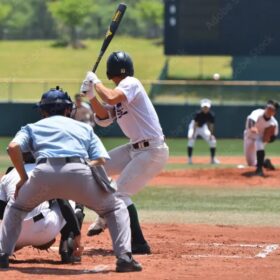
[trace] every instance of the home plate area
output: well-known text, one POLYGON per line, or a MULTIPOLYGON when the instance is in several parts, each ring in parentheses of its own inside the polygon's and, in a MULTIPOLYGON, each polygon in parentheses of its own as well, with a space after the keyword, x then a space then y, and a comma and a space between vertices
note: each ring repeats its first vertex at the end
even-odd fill
POLYGON ((189 247, 189 254, 184 254, 183 257, 188 258, 211 258, 240 259, 266 258, 267 257, 279 248, 279 244, 242 244, 234 243, 230 244, 220 243, 186 243, 185 246, 189 247), (194 251, 196 252, 194 255, 194 251))

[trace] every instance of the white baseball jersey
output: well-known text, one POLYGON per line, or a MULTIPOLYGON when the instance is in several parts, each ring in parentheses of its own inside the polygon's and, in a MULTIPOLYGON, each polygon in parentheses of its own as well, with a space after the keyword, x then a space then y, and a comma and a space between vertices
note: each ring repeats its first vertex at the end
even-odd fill
POLYGON ((263 141, 263 136, 265 128, 269 127, 270 126, 274 126, 276 127, 275 132, 275 136, 279 135, 278 134, 278 124, 277 120, 273 117, 272 116, 269 120, 265 120, 264 115, 264 109, 256 109, 247 117, 245 130, 244 133, 244 152, 247 164, 250 166, 256 166, 257 163, 256 152, 260 150, 264 150, 265 146, 265 144, 263 141), (253 120, 258 130, 258 133, 254 133, 250 131, 249 126, 249 120, 253 120))
POLYGON ((252 138, 263 137, 264 131, 267 127, 271 126, 275 126, 276 127, 275 132, 275 136, 279 135, 278 134, 278 123, 276 119, 272 116, 269 120, 265 120, 264 115, 264 109, 257 109, 253 111, 252 112, 247 118, 246 125, 246 133, 248 137, 252 138), (249 122, 249 120, 253 120, 255 123, 255 125, 258 130, 258 134, 256 136, 256 133, 251 133, 248 128, 249 122))
MULTIPOLYGON (((59 233, 66 223, 62 215, 57 203, 54 203, 50 209, 49 202, 43 202, 31 211, 27 215, 23 222, 22 226, 22 230, 16 244, 16 248, 21 248, 25 246, 32 245, 42 245, 50 241, 56 237, 59 233), (43 218, 37 220, 32 218, 42 214, 43 218)), ((19 176, 15 168, 7 174, 3 176, 0 183, 0 200, 8 202, 11 199, 13 199, 17 182, 19 181, 19 176)), ((26 171, 29 176, 34 168, 35 168, 35 164, 26 164, 25 167, 26 171)))
POLYGON ((162 129, 156 112, 143 86, 138 79, 128 76, 120 82, 116 88, 124 93, 127 99, 127 100, 116 105, 115 106, 117 121, 124 134, 131 140, 131 143, 135 143, 144 140, 154 139, 163 137, 162 129))

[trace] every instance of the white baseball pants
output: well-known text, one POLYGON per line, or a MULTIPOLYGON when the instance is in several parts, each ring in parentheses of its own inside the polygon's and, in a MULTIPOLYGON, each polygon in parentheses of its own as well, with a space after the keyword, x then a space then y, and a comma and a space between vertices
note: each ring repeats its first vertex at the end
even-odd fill
POLYGON ((256 155, 257 151, 262 150, 264 150, 265 146, 265 144, 262 140, 262 136, 254 136, 256 137, 250 136, 250 134, 245 131, 244 134, 244 152, 247 164, 250 166, 256 166, 257 162, 257 158, 256 155))
POLYGON ((51 208, 42 209, 41 212, 43 215, 45 217, 37 221, 34 221, 33 218, 23 220, 22 229, 20 235, 16 243, 16 248, 20 248, 31 245, 35 245, 36 246, 45 244, 52 240, 59 234, 61 229, 63 228, 66 223, 63 217, 59 208, 58 203, 54 202, 51 208))
POLYGON ((130 197, 138 192, 154 177, 162 170, 167 162, 169 155, 169 151, 168 147, 164 142, 164 140, 155 139, 149 141, 149 146, 138 149, 134 149, 130 143, 124 145, 116 148, 108 152, 111 158, 105 164, 105 168, 109 176, 119 175, 116 181, 118 186, 117 196, 121 198, 125 203, 127 207, 133 203, 130 197))
POLYGON ((195 143, 197 137, 200 136, 209 144, 210 148, 215 148, 216 146, 216 138, 212 135, 211 137, 211 133, 207 125, 208 124, 205 124, 201 127, 197 127, 195 130, 195 122, 196 121, 192 120, 189 125, 188 132, 188 147, 194 147, 195 143))

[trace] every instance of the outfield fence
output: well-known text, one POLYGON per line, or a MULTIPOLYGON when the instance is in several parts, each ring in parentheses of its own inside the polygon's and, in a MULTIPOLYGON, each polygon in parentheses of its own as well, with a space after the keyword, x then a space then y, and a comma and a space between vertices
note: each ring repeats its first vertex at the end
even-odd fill
MULTIPOLYGON (((221 105, 234 105, 238 104, 251 105, 261 105, 269 99, 273 99, 280 100, 280 81, 242 81, 188 80, 144 80, 142 82, 145 88, 154 102, 168 104, 197 104, 201 98, 210 98, 214 104, 221 105)), ((48 89, 57 85, 68 91, 71 96, 79 92, 81 81, 77 79, 50 79, 46 80, 30 79, 2 79, 0 81, 0 102, 33 102, 38 100, 43 92, 47 91, 48 89)), ((104 82, 108 86, 114 87, 110 82, 104 82)))

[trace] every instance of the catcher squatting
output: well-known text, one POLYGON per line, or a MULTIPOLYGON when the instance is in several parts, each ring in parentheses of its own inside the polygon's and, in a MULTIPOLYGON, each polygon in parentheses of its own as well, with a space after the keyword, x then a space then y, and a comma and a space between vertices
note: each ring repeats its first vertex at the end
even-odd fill
MULTIPOLYGON (((74 261, 80 261, 80 259, 72 255, 72 239, 76 236, 80 234, 80 230, 84 216, 83 210, 83 206, 71 201, 70 204, 67 200, 59 200, 46 201, 42 203, 29 212, 23 222, 22 229, 19 237, 16 243, 15 250, 31 245, 37 249, 46 250, 55 242, 57 236, 61 231, 61 237, 59 251, 63 263, 71 263, 74 261)), ((20 178, 15 168, 8 168, 6 175, 2 177, 0 184, 0 219, 3 219, 4 211, 9 200, 13 198, 16 190, 16 184, 20 178)), ((24 167, 29 177, 36 166, 35 161, 31 153, 23 153, 23 158, 25 163, 24 167)))
MULTIPOLYGON (((129 196, 137 192, 154 176, 161 171, 168 159, 168 148, 165 143, 160 124, 152 104, 139 80, 133 77, 133 64, 129 56, 123 52, 118 52, 110 55, 107 64, 107 76, 114 81, 117 86, 114 90, 106 89, 94 73, 89 73, 82 85, 82 91, 88 95, 96 112, 96 121, 107 127, 115 118, 123 131, 130 139, 130 143, 112 150, 109 156, 101 142, 89 125, 74 120, 69 118, 73 105, 69 95, 58 88, 50 90, 43 94, 38 105, 41 111, 43 119, 33 124, 29 124, 22 128, 8 146, 8 153, 20 178, 16 186, 14 197, 10 199, 6 208, 0 230, 0 268, 9 268, 9 256, 13 253, 22 228, 22 224, 28 213, 41 203, 54 199, 71 199, 80 203, 95 211, 108 227, 113 243, 113 248, 117 258, 116 267, 116 272, 141 271, 142 267, 132 256, 132 251, 140 253, 150 253, 150 248, 143 236, 139 223, 136 209, 129 196), (32 152, 36 159, 36 165, 29 178, 23 164, 22 152, 32 152), (116 194, 103 166, 105 167, 109 174, 120 174, 117 181, 118 189, 116 194), (108 108, 94 97, 94 87, 103 101, 110 105, 108 108), (111 99, 107 95, 117 97, 111 99), (100 168, 101 172, 95 170, 100 168)), ((80 234, 74 237, 73 250, 73 256, 80 256, 82 252, 82 247, 80 243, 80 234)))

